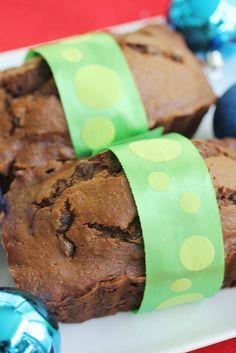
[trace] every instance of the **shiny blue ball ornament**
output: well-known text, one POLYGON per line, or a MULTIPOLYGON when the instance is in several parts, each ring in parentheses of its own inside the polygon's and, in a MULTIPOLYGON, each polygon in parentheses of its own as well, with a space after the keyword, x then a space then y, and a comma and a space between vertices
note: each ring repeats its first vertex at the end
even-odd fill
POLYGON ((225 92, 222 97, 220 97, 216 105, 216 108, 214 116, 214 130, 216 137, 221 138, 228 137, 232 137, 236 138, 236 84, 235 84, 225 92))
POLYGON ((204 1, 196 0, 173 0, 169 13, 169 21, 175 28, 183 34, 189 46, 195 51, 200 51, 217 50, 222 47, 223 44, 236 39, 236 0, 208 0, 204 1))
POLYGON ((3 193, 0 187, 0 214, 3 210, 4 212, 5 206, 3 197, 3 193))
POLYGON ((52 317, 47 311, 44 305, 35 297, 25 292, 17 290, 13 288, 0 288, 0 353, 59 353, 60 347, 60 336, 57 322, 52 317))

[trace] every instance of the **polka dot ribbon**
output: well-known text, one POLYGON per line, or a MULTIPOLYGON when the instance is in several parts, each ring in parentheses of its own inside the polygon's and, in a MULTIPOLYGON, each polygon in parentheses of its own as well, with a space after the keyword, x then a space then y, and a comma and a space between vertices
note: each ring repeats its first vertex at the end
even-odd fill
POLYGON ((197 150, 189 140, 178 134, 170 134, 157 138, 134 141, 110 148, 120 161, 129 182, 137 208, 143 233, 146 268, 146 283, 143 300, 138 312, 142 312, 174 305, 203 299, 216 293, 222 285, 224 274, 224 249, 220 218, 214 190, 208 171, 202 158, 197 150))
POLYGON ((139 134, 148 130, 146 114, 130 70, 122 53, 118 45, 111 35, 102 32, 98 32, 80 36, 43 46, 38 47, 29 51, 27 59, 39 54, 46 60, 52 71, 60 96, 65 113, 76 157, 90 155, 92 150, 101 150, 117 141, 139 134))

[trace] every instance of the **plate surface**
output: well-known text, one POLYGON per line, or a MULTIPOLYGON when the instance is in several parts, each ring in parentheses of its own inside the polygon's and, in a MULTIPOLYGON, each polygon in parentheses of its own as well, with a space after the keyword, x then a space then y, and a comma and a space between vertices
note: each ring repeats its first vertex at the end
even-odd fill
MULTIPOLYGON (((82 324, 60 324, 62 339, 62 353, 177 353, 182 353, 231 338, 236 336, 236 288, 222 291, 213 297, 202 302, 187 304, 173 308, 141 315, 134 315, 130 313, 124 313, 105 318, 91 320, 82 324)), ((231 54, 227 51, 227 58, 221 73, 208 75, 216 93, 219 95, 235 82, 236 54, 231 54)), ((0 70, 20 64, 25 54, 25 49, 0 54, 0 70)), ((214 109, 213 107, 205 117, 195 136, 199 138, 212 138, 212 117, 214 109)), ((4 250, 0 248, 0 286, 9 286, 13 285, 6 263, 4 250)), ((135 29, 133 25, 128 24, 115 29, 120 32, 135 29)), ((139 22, 134 26, 139 26, 139 22)))

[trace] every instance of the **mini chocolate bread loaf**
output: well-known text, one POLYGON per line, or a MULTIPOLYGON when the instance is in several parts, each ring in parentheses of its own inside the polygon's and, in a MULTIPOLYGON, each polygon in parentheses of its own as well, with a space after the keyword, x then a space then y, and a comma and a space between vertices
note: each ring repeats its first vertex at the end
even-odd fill
MULTIPOLYGON (((17 286, 41 297, 59 320, 67 322, 79 322, 95 317, 99 317, 137 308, 141 304, 145 282, 145 259, 141 229, 132 194, 119 162, 111 152, 105 152, 99 155, 84 160, 71 162, 68 166, 64 166, 59 172, 54 173, 46 180, 25 189, 9 192, 6 197, 7 211, 3 227, 3 242, 8 255, 9 267, 17 286)), ((208 168, 213 182, 221 217, 225 250, 225 270, 224 287, 236 286, 236 152, 225 148, 216 142, 194 141, 195 145, 203 157, 208 168)))
MULTIPOLYGON (((56 87, 49 68, 43 60, 35 58, 20 67, 0 73, 0 185, 5 193, 11 183, 17 180, 27 185, 44 178, 54 171, 60 169, 64 162, 73 159, 74 155, 65 118, 56 87)), ((177 131, 187 136, 191 136, 200 122, 204 114, 215 100, 215 96, 204 75, 202 65, 186 46, 182 37, 165 26, 156 25, 147 27, 133 33, 115 36, 131 70, 141 96, 148 118, 148 124, 150 129, 160 125, 164 125, 167 131, 177 131)))

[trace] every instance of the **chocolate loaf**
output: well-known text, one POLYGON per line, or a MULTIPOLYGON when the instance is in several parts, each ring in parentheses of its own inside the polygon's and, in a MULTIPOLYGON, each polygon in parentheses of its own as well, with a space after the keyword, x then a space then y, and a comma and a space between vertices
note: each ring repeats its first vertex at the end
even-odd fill
MULTIPOLYGON (((50 69, 42 59, 35 58, 20 67, 0 73, 0 186, 5 193, 11 184, 16 186, 20 183, 28 185, 43 179, 53 172, 61 168, 65 161, 75 159, 64 114, 53 78, 50 69)), ((167 131, 176 131, 190 137, 196 129, 204 114, 215 100, 215 96, 204 75, 202 66, 195 56, 189 51, 182 37, 165 26, 156 25, 146 27, 136 32, 115 37, 128 63, 141 96, 148 118, 148 124, 150 129, 160 125, 164 126, 167 131)))
MULTIPOLYGON (((8 255, 9 267, 17 286, 41 297, 59 320, 67 322, 79 322, 95 317, 99 317, 138 308, 142 300, 145 282, 145 263, 142 233, 132 194, 119 162, 111 152, 105 152, 99 155, 84 160, 71 162, 42 182, 21 190, 10 191, 6 196, 7 212, 3 225, 3 242, 8 255)), ((225 251, 225 270, 224 287, 236 286, 236 152, 226 148, 216 142, 194 141, 195 145, 203 157, 208 168, 213 182, 221 217, 225 251)))

